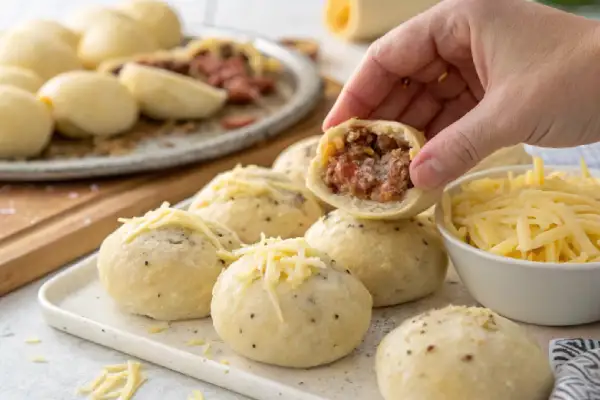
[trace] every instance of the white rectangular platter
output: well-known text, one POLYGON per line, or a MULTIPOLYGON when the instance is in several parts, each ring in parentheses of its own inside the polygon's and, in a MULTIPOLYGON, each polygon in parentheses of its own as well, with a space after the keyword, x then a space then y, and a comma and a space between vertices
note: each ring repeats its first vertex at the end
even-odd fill
MULTIPOLYGON (((432 308, 439 308, 449 304, 476 305, 451 267, 443 287, 435 294, 421 300, 394 307, 374 310, 371 327, 362 345, 346 358, 326 366, 310 369, 288 369, 270 366, 248 360, 234 354, 218 337, 212 326, 210 318, 205 319, 170 323, 168 329, 158 333, 149 333, 150 328, 167 325, 144 317, 129 315, 120 311, 101 287, 96 270, 96 253, 46 282, 39 291, 39 299, 47 323, 60 330, 230 390, 258 400, 284 399, 289 400, 334 400, 365 399, 374 400, 379 398, 374 369, 374 358, 377 346, 382 337, 406 319, 432 308), (188 341, 198 339, 204 340, 209 346, 189 346, 188 341)), ((528 326, 545 349, 552 338, 578 337, 588 338, 600 336, 600 323, 581 327, 565 328, 555 328, 528 326)))

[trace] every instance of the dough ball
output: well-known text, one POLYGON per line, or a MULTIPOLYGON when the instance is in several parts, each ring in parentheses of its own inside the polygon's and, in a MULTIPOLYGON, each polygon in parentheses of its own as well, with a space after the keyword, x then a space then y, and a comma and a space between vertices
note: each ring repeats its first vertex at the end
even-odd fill
POLYGON ((117 10, 105 6, 93 5, 76 10, 74 13, 70 14, 64 24, 71 30, 81 35, 84 32, 99 21, 106 19, 120 18, 132 21, 130 18, 117 10))
POLYGON ((301 140, 291 145, 282 152, 278 156, 273 163, 273 170, 284 173, 294 181, 301 185, 305 185, 307 172, 311 161, 316 155, 317 146, 318 146, 321 135, 316 135, 301 140))
POLYGON ((0 66, 0 85, 7 85, 19 88, 35 94, 43 84, 42 80, 38 75, 31 71, 23 68, 10 66, 0 66))
POLYGON ((309 228, 305 236, 310 245, 327 254, 338 263, 348 269, 365 285, 372 295, 375 307, 395 305, 424 297, 440 288, 446 276, 448 260, 441 241, 429 233, 423 222, 412 219, 395 221, 363 220, 357 219, 340 210, 330 212, 309 228))
POLYGON ((91 136, 109 136, 123 132, 131 128, 138 119, 138 106, 134 98, 125 87, 121 85, 115 77, 90 71, 75 71, 62 74, 50 80, 39 90, 38 95, 43 101, 50 105, 59 132, 66 136, 76 138, 91 136))
POLYGON ((30 20, 14 28, 13 31, 22 32, 27 32, 41 35, 51 37, 57 40, 60 40, 71 48, 75 49, 79 40, 79 35, 75 32, 55 21, 38 19, 39 20, 30 20))
POLYGON ((294 184, 287 176, 269 169, 255 166, 238 167, 232 170, 219 174, 197 194, 191 206, 190 210, 206 218, 219 221, 237 233, 244 243, 253 243, 259 240, 262 233, 271 237, 291 238, 303 236, 308 227, 321 216, 322 211, 316 199, 302 187, 294 184))
POLYGON ((250 359, 280 366, 300 368, 308 368, 332 362, 349 354, 360 344, 370 325, 372 300, 365 287, 351 275, 333 268, 327 257, 309 246, 303 238, 285 239, 265 239, 251 247, 245 247, 233 253, 242 257, 230 265, 220 276, 214 288, 211 312, 214 327, 220 337, 236 352, 250 359))
POLYGON ((98 65, 104 61, 116 58, 120 58, 142 53, 148 53, 158 50, 158 45, 151 33, 146 30, 143 26, 127 17, 116 14, 111 17, 107 15, 92 23, 90 27, 83 32, 78 48, 78 55, 84 66, 90 69, 95 69, 98 65))
POLYGON ((122 69, 119 75, 120 82, 129 89, 140 105, 142 111, 145 115, 158 120, 181 119, 199 119, 211 116, 223 107, 227 99, 227 92, 213 87, 199 80, 159 68, 140 65, 133 63, 128 63, 122 69))
POLYGON ((148 316, 158 320, 178 320, 205 317, 209 315, 212 289, 217 278, 228 262, 218 251, 229 251, 241 245, 236 235, 218 223, 203 220, 198 216, 183 210, 172 209, 165 205, 141 217, 125 220, 123 225, 105 239, 100 248, 98 259, 98 268, 100 280, 104 288, 122 309, 130 313, 148 316))
POLYGON ((145 26, 147 30, 153 34, 157 42, 161 48, 171 48, 180 45, 183 40, 181 22, 176 12, 165 2, 152 0, 131 0, 121 6, 120 10, 125 14, 145 26))
POLYGON ((37 74, 41 79, 45 81, 61 73, 82 68, 73 49, 63 42, 51 36, 46 36, 29 32, 17 32, 8 32, 0 38, 0 65, 15 66, 30 70, 37 74))
POLYGON ((449 399, 472 400, 547 400, 554 382, 546 355, 524 328, 484 308, 450 306, 445 308, 428 312, 404 322, 384 338, 378 348, 376 359, 376 372, 380 390, 385 400, 445 400, 449 399))
POLYGON ((6 85, 0 85, 0 129, 0 158, 4 159, 32 157, 39 155, 49 142, 53 131, 53 121, 49 110, 43 103, 36 99, 34 95, 22 89, 6 85))

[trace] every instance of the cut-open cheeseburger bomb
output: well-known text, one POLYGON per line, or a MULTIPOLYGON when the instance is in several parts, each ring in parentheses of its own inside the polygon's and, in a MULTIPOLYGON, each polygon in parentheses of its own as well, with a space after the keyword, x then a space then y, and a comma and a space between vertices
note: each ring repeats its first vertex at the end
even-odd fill
POLYGON ((439 196, 440 191, 424 191, 414 187, 410 179, 409 168, 411 160, 420 151, 426 140, 422 133, 404 124, 393 121, 351 119, 327 130, 321 138, 316 155, 310 165, 307 178, 307 187, 317 196, 334 207, 345 211, 358 218, 371 219, 400 219, 412 217, 432 206, 439 196))

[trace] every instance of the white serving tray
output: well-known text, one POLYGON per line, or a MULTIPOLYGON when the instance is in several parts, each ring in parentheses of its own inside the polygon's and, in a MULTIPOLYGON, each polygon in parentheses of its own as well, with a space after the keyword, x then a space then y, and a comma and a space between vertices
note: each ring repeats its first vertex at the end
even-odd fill
MULTIPOLYGON (((97 254, 93 254, 76 265, 58 274, 43 285, 39 292, 39 300, 47 323, 60 330, 230 390, 260 400, 343 400, 356 399, 375 400, 380 398, 374 370, 376 346, 384 336, 404 320, 427 310, 452 304, 461 305, 477 305, 460 282, 454 270, 450 268, 445 284, 437 293, 424 299, 398 306, 374 310, 371 327, 362 345, 349 356, 329 365, 307 370, 275 367, 251 361, 236 355, 219 339, 213 328, 210 318, 205 319, 171 323, 169 328, 163 332, 151 334, 147 329, 165 324, 143 317, 130 315, 120 311, 104 291, 98 279, 96 267, 97 254), (210 353, 204 354, 204 346, 191 347, 185 344, 191 339, 202 339, 211 344, 210 353), (223 364, 224 359, 229 365, 223 364)), ((600 324, 592 324, 581 327, 559 328, 527 326, 547 350, 549 340, 558 337, 597 337, 600 332, 600 324)), ((176 207, 186 207, 187 201, 176 207)))

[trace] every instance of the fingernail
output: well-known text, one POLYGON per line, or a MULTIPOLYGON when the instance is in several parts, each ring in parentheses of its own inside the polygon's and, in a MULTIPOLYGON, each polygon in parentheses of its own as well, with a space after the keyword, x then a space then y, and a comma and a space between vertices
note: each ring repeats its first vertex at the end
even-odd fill
POLYGON ((411 171, 412 178, 416 186, 425 189, 433 189, 445 184, 447 176, 445 172, 447 169, 435 158, 429 158, 413 167, 411 171))

